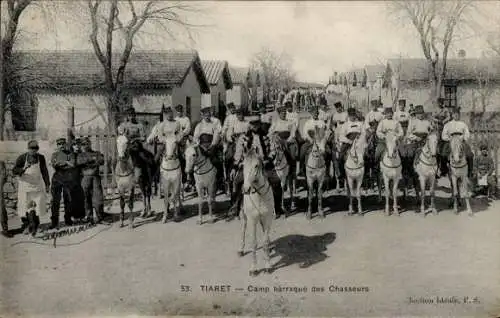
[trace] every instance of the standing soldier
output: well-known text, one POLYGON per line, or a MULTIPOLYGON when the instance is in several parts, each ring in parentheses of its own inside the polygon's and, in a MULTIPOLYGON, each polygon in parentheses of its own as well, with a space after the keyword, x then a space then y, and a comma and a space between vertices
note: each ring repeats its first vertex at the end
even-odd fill
POLYGON ((404 100, 399 100, 399 106, 394 115, 394 119, 400 123, 403 129, 404 135, 406 135, 408 129, 409 123, 410 115, 406 110, 405 112, 406 105, 406 101, 404 100))
POLYGON ((82 151, 78 157, 78 163, 81 167, 82 171, 82 180, 81 182, 84 194, 84 202, 86 213, 86 221, 90 223, 99 223, 103 220, 104 214, 104 199, 103 190, 101 182, 101 177, 98 168, 104 164, 104 156, 100 152, 92 150, 90 139, 87 137, 82 140, 82 151), (93 208, 95 208, 96 214, 96 219, 93 218, 93 208))
POLYGON ((399 122, 393 119, 393 110, 390 106, 384 109, 384 115, 385 117, 378 125, 376 133, 378 141, 375 153, 375 161, 377 165, 379 164, 383 154, 386 149, 385 138, 388 132, 394 132, 398 138, 403 137, 403 130, 399 122))
POLYGON ((444 142, 442 155, 446 165, 451 151, 450 142, 451 136, 457 134, 462 136, 465 143, 465 153, 467 161, 468 171, 468 178, 471 179, 473 175, 473 154, 468 142, 470 138, 470 132, 468 126, 464 121, 460 120, 460 111, 458 107, 453 110, 452 115, 452 119, 444 125, 442 133, 442 138, 444 142))
MULTIPOLYGON (((196 125, 193 136, 193 141, 198 144, 207 154, 216 168, 217 170, 217 176, 219 181, 221 180, 221 173, 223 173, 222 168, 220 143, 222 128, 219 120, 212 116, 210 106, 201 108, 202 120, 196 125)), ((216 184, 221 184, 220 182, 216 184)))

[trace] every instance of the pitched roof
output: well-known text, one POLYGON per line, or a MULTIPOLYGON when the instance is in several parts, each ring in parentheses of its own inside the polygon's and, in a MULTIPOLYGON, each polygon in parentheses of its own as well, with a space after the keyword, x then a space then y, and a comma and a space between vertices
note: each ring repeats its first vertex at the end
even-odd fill
MULTIPOLYGON (((491 79, 500 80, 500 58, 489 59, 481 58, 482 59, 472 58, 467 59, 447 59, 447 70, 446 79, 462 80, 475 80, 480 72, 491 79)), ((394 71, 399 70, 400 74, 400 80, 405 81, 426 81, 429 77, 429 67, 426 59, 388 59, 388 66, 394 71)))
POLYGON ((301 88, 325 88, 326 86, 324 84, 318 83, 299 82, 295 82, 294 86, 301 88))
POLYGON ((369 82, 373 82, 377 80, 378 76, 383 76, 384 72, 385 72, 386 66, 382 65, 367 65, 366 64, 365 69, 367 76, 367 81, 369 82))
MULTIPOLYGON (((37 88, 45 88, 66 89, 74 87, 86 89, 100 88, 104 86, 104 71, 102 66, 94 53, 90 51, 21 51, 14 54, 14 63, 20 66, 18 72, 21 83, 26 86, 37 88)), ((197 51, 183 51, 172 50, 168 51, 133 51, 130 56, 126 67, 124 79, 126 87, 150 88, 154 87, 163 88, 170 88, 182 84, 190 69, 193 68, 201 88, 202 93, 209 93, 209 86, 198 55, 197 51)), ((121 57, 117 54, 112 59, 115 75, 121 57)))
POLYGON ((233 84, 243 84, 246 82, 246 78, 248 73, 248 68, 240 67, 236 67, 230 66, 229 68, 231 77, 233 82, 233 84))
POLYGON ((212 85, 217 85, 219 80, 222 75, 224 82, 226 89, 232 89, 232 83, 231 75, 229 70, 228 61, 208 60, 203 60, 202 63, 203 68, 209 84, 212 85))

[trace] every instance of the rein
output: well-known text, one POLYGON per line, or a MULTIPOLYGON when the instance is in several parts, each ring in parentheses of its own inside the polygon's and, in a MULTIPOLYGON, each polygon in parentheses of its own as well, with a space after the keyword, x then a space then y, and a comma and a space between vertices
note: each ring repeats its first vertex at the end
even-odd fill
POLYGON ((115 175, 118 177, 122 177, 120 178, 131 176, 134 172, 133 166, 131 163, 129 155, 124 157, 120 159, 119 157, 119 163, 118 165, 119 169, 115 169, 115 175), (129 172, 126 174, 119 174, 118 171, 121 171, 126 170, 121 166, 125 164, 129 164, 129 166, 132 166, 132 169, 128 170, 129 172))
POLYGON ((212 171, 215 167, 210 161, 208 158, 209 157, 202 156, 204 157, 200 158, 201 157, 198 149, 196 149, 197 159, 193 164, 193 167, 197 167, 197 169, 193 169, 194 173, 198 175, 204 175, 212 171), (200 172, 205 165, 210 165, 211 167, 207 170, 204 172, 200 172))
MULTIPOLYGON (((163 156, 163 159, 161 164, 160 167, 163 171, 174 171, 180 168, 180 161, 178 157, 174 155, 170 156, 172 157, 163 156), (177 166, 173 168, 167 168, 163 167, 164 162, 165 163, 171 162, 173 161, 177 161, 177 166)), ((174 153, 178 151, 177 150, 176 148, 174 153)))
POLYGON ((428 149, 430 151, 429 147, 430 148, 428 140, 427 141, 422 150, 419 156, 419 163, 422 163, 427 166, 433 167, 437 166, 437 161, 435 153, 434 155, 429 154, 429 156, 425 151, 425 149, 428 149), (423 160, 423 157, 427 159, 430 159, 431 162, 427 162, 423 160), (434 162, 432 162, 432 159, 434 159, 434 162))
MULTIPOLYGON (((463 143, 460 143, 458 151, 459 151, 460 157, 459 161, 454 161, 453 158, 455 156, 451 155, 453 154, 453 149, 450 150, 452 150, 450 156, 449 155, 450 161, 450 167, 454 168, 455 169, 459 169, 463 168, 467 166, 467 161, 465 160, 464 151, 464 147, 463 143), (453 165, 453 163, 458 164, 463 161, 460 160, 464 160, 465 161, 463 165, 459 166, 457 166, 453 165)), ((451 145, 450 143, 450 147, 451 149, 451 145)))
MULTIPOLYGON (((359 157, 356 150, 357 143, 359 139, 356 136, 356 138, 353 142, 350 149, 349 150, 349 154, 348 159, 350 158, 355 164, 359 164, 359 157)), ((361 161, 360 166, 352 168, 347 166, 347 165, 348 164, 344 165, 344 169, 345 168, 349 170, 358 170, 364 167, 364 162, 362 162, 361 161)), ((346 162, 347 163, 347 159, 346 162)))
POLYGON ((311 151, 308 156, 308 161, 307 159, 306 166, 307 168, 316 170, 325 168, 326 166, 326 164, 323 159, 323 165, 318 167, 311 167, 309 164, 309 159, 312 155, 316 160, 320 161, 322 158, 321 152, 319 156, 318 155, 314 155, 315 153, 320 152, 319 149, 319 147, 316 141, 314 141, 313 147, 311 151))
POLYGON ((272 152, 274 152, 275 156, 274 154, 273 159, 276 172, 277 171, 281 171, 287 168, 287 162, 282 148, 277 146, 276 145, 275 141, 273 141, 273 148, 272 152))
POLYGON ((386 158, 396 160, 399 156, 396 149, 395 154, 395 156, 394 157, 390 157, 388 154, 387 150, 386 148, 385 153, 381 161, 382 165, 383 165, 387 168, 391 169, 395 169, 400 167, 402 166, 401 157, 399 161, 400 161, 398 165, 392 165, 392 166, 387 164, 384 160, 386 158))

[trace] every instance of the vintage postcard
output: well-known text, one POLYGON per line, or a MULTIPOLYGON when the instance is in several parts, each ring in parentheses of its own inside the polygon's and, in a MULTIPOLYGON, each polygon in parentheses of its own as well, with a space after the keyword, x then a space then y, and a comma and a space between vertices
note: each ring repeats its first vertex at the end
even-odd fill
POLYGON ((500 115, 500 4, 492 1, 451 0, 443 1, 325 1, 1 0, 0 125, 0 317, 211 316, 463 316, 500 317, 500 203, 498 199, 500 115))

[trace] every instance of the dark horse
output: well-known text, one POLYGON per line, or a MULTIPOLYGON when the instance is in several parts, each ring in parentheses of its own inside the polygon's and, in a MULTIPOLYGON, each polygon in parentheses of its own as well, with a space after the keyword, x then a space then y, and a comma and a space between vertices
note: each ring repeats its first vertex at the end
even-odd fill
POLYGON ((375 159, 375 151, 377 143, 376 128, 376 124, 371 124, 371 128, 366 131, 366 135, 367 147, 365 153, 364 159, 365 167, 365 171, 363 183, 364 183, 364 189, 378 189, 379 193, 379 197, 381 198, 381 192, 382 184, 380 175, 379 166, 375 159))
POLYGON ((117 145, 118 161, 115 170, 115 177, 120 198, 120 204, 121 212, 120 217, 121 225, 123 228, 124 219, 125 197, 127 192, 130 193, 128 206, 130 211, 130 221, 129 226, 133 228, 134 217, 133 212, 134 195, 135 185, 138 184, 141 190, 143 196, 144 210, 140 217, 146 218, 151 212, 151 206, 150 201, 152 193, 153 174, 157 169, 153 154, 143 148, 141 143, 138 141, 129 142, 125 136, 119 136, 117 139, 117 145))

